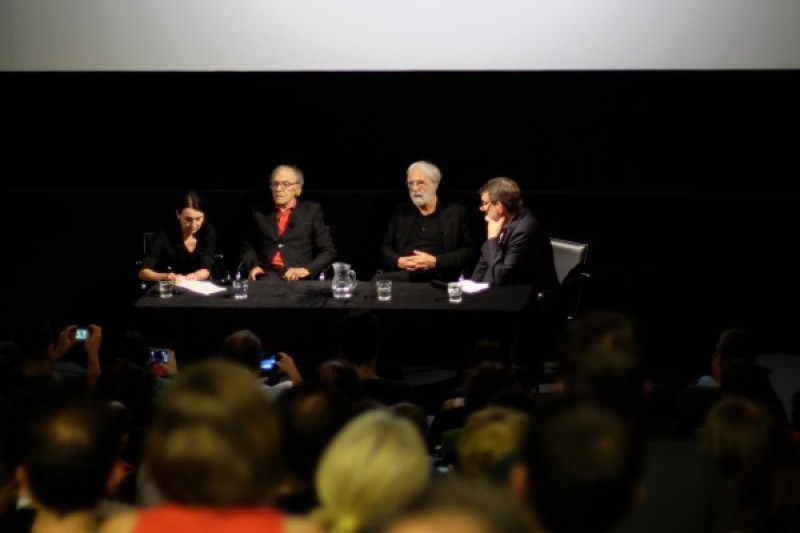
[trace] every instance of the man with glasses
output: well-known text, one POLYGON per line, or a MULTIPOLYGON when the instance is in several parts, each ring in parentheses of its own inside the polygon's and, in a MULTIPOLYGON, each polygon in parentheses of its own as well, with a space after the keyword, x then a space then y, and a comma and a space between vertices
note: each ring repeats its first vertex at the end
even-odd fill
POLYGON ((243 253, 243 264, 248 270, 248 278, 252 280, 263 277, 293 281, 314 278, 335 259, 337 252, 324 219, 322 207, 317 203, 299 200, 304 185, 304 177, 299 168, 281 164, 272 171, 269 184, 272 196, 272 202, 254 207, 243 253))
POLYGON ((441 173, 437 166, 427 161, 418 161, 408 166, 406 183, 411 203, 403 202, 395 207, 389 219, 387 229, 379 250, 381 269, 375 277, 400 281, 429 281, 434 280, 451 281, 469 273, 476 258, 477 251, 467 209, 462 206, 441 200, 436 196, 441 177, 441 173))
POLYGON ((487 231, 487 239, 480 248, 481 255, 471 277, 472 281, 499 284, 521 283, 533 284, 536 291, 555 287, 558 283, 555 270, 552 248, 549 237, 541 225, 524 205, 519 186, 514 180, 506 177, 497 177, 486 182, 479 190, 481 203, 480 209, 485 215, 487 231))

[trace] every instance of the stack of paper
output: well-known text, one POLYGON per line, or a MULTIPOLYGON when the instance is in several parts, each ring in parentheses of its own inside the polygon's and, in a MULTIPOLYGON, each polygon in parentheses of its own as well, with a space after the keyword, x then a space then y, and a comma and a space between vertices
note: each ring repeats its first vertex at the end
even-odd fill
POLYGON ((462 291, 467 294, 471 294, 479 292, 484 290, 488 288, 490 284, 487 282, 476 282, 469 280, 462 280, 461 283, 462 291))
POLYGON ((224 287, 221 287, 211 282, 207 281, 188 280, 184 280, 178 285, 181 287, 196 293, 206 295, 210 295, 228 290, 224 287))

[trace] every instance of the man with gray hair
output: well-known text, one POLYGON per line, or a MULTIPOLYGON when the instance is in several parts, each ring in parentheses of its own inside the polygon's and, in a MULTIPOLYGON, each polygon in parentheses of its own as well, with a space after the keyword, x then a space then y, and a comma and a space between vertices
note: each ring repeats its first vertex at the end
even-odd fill
POLYGON ((436 196, 442 173, 437 166, 427 161, 417 161, 408 166, 406 183, 411 203, 403 202, 395 207, 389 219, 386 232, 379 249, 381 270, 374 277, 399 281, 411 281, 454 280, 469 273, 477 256, 477 250, 467 209, 463 206, 441 200, 436 196))
POLYGON ((324 218, 322 207, 317 203, 298 199, 303 194, 304 176, 298 166, 280 165, 272 171, 269 181, 271 197, 269 202, 255 206, 252 211, 250 225, 242 254, 242 265, 246 267, 249 279, 254 280, 261 277, 291 281, 313 279, 336 258, 337 251, 324 218))

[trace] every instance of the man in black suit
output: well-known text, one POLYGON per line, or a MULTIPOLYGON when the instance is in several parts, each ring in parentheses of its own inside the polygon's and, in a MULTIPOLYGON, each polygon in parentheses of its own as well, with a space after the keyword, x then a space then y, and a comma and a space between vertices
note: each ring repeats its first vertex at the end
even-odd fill
POLYGON ((531 213, 523 204, 520 188, 516 182, 506 177, 497 177, 488 181, 480 188, 481 210, 485 215, 487 226, 487 239, 480 248, 481 255, 470 279, 477 282, 489 282, 496 285, 516 283, 533 284, 536 291, 555 287, 558 283, 555 270, 552 248, 548 234, 531 213))
POLYGON ((407 173, 407 185, 411 202, 402 202, 395 207, 389 219, 387 229, 379 250, 381 270, 375 277, 400 281, 456 280, 471 269, 476 257, 476 248, 467 209, 463 206, 440 200, 436 195, 441 178, 441 173, 437 166, 427 161, 417 161, 409 166, 407 173))
POLYGON ((324 219, 322 207, 317 203, 299 200, 305 179, 299 168, 287 165, 280 165, 272 172, 269 185, 272 192, 272 202, 254 207, 242 260, 249 270, 249 279, 266 276, 273 279, 297 280, 314 278, 335 259, 337 252, 324 219))

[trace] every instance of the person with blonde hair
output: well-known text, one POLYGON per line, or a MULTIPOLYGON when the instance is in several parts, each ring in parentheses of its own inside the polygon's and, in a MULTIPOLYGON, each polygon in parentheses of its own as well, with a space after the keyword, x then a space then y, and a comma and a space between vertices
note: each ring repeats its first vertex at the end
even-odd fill
POLYGON ((347 424, 330 444, 321 459, 316 472, 316 486, 320 505, 309 517, 330 533, 345 533, 359 531, 371 527, 395 513, 422 492, 429 484, 431 467, 425 443, 413 423, 382 408, 364 412, 347 424))
POLYGON ((511 408, 496 406, 489 406, 476 411, 469 416, 456 441, 456 453, 458 460, 458 471, 467 476, 501 480, 505 481, 509 469, 530 423, 530 416, 511 408))
POLYGON ((145 442, 145 458, 154 478, 165 498, 165 503, 133 512, 114 515, 103 525, 102 533, 201 531, 205 533, 286 532, 319 531, 314 525, 305 519, 291 518, 271 506, 281 475, 280 427, 277 411, 265 396, 250 372, 235 363, 219 360, 210 360, 196 364, 182 372, 166 391, 156 413, 145 442))

